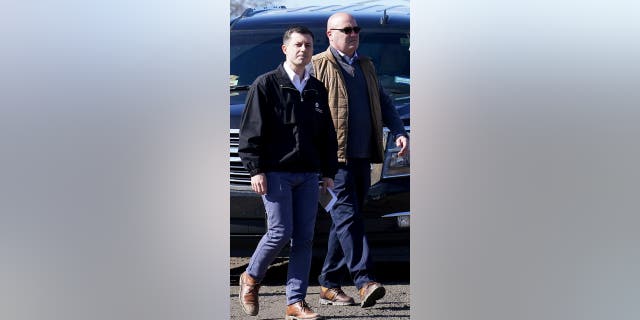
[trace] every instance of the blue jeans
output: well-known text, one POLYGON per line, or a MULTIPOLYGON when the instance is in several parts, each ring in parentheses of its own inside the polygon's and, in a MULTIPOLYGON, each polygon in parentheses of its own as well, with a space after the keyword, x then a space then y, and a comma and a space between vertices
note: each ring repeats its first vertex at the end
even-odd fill
POLYGON ((334 182, 334 190, 338 199, 331 212, 332 221, 328 241, 328 249, 321 273, 318 279, 320 284, 325 287, 333 288, 342 286, 342 282, 348 270, 358 290, 368 282, 375 280, 372 274, 373 265, 370 256, 370 252, 364 228, 364 220, 361 211, 370 186, 370 164, 368 159, 349 159, 347 164, 340 164, 334 182))
POLYGON ((275 259, 285 244, 290 243, 290 250, 286 289, 287 305, 305 299, 308 286, 312 254, 312 243, 318 206, 318 173, 267 172, 266 176, 267 184, 267 194, 262 196, 267 215, 268 230, 262 238, 252 256, 246 270, 250 276, 260 281, 264 278, 268 267, 275 259))

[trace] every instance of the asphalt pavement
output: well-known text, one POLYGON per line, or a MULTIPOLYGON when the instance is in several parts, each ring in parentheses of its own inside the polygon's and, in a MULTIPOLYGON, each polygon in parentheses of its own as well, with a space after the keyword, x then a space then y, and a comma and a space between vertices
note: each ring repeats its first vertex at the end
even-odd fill
MULTIPOLYGON (((410 311, 409 263, 376 263, 376 275, 386 289, 386 295, 373 306, 368 308, 362 308, 358 305, 352 306, 330 306, 320 305, 318 301, 320 288, 316 279, 319 272, 319 262, 314 261, 311 272, 310 283, 306 300, 313 310, 328 319, 410 319, 410 311)), ((286 307, 285 289, 284 285, 288 263, 285 258, 276 260, 269 269, 261 287, 259 296, 260 306, 260 312, 256 317, 245 315, 238 301, 238 276, 246 269, 247 258, 232 258, 230 272, 230 319, 275 319, 284 319, 284 314, 286 307)), ((354 285, 350 283, 342 288, 345 292, 359 302, 357 291, 354 285)))

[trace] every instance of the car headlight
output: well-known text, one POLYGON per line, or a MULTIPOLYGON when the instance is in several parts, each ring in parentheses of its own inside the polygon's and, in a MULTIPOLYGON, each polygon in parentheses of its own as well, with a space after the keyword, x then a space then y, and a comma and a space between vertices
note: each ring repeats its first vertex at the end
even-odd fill
POLYGON ((395 140, 393 134, 387 131, 385 142, 385 157, 383 165, 382 174, 382 178, 389 178, 398 177, 409 176, 410 172, 410 158, 408 153, 403 156, 398 156, 398 152, 402 149, 395 145, 395 140))

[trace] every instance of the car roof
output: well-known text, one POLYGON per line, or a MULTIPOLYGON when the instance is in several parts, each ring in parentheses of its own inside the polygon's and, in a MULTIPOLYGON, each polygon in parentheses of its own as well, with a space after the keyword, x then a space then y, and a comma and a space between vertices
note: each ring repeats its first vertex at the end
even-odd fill
POLYGON ((269 26, 278 27, 297 24, 310 25, 326 24, 326 21, 329 16, 337 12, 349 12, 357 19, 359 24, 383 24, 381 22, 386 13, 386 19, 387 23, 393 23, 408 24, 410 11, 409 10, 409 1, 394 0, 373 0, 369 1, 361 1, 350 4, 318 5, 314 5, 292 8, 287 8, 284 6, 247 9, 240 17, 236 18, 231 21, 231 28, 236 30, 245 29, 253 29, 257 26, 264 28, 269 26))

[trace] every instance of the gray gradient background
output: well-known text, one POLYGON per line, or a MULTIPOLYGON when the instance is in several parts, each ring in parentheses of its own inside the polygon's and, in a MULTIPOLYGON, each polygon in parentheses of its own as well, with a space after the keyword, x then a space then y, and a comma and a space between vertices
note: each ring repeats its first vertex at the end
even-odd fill
POLYGON ((640 315, 640 258, 639 211, 640 145, 639 55, 637 5, 617 1, 563 2, 412 1, 412 190, 411 319, 461 320, 466 319, 581 319, 637 319, 640 315))
POLYGON ((81 320, 118 319, 225 319, 228 315, 229 226, 228 177, 228 80, 229 30, 228 3, 207 2, 127 1, 55 1, 49 2, 11 1, 3 4, 0 32, 2 40, 0 54, 0 148, 2 155, 0 178, 0 318, 4 320, 39 319, 81 320))
MULTIPOLYGON (((225 319, 229 313, 228 278, 228 4, 193 2, 9 2, 3 5, 3 18, 0 22, 0 152, 0 319, 225 319)), ((639 28, 633 4, 599 1, 579 4, 535 1, 530 3, 412 1, 412 275, 411 279, 412 319, 638 319, 640 293, 638 236, 638 138, 639 28)))

